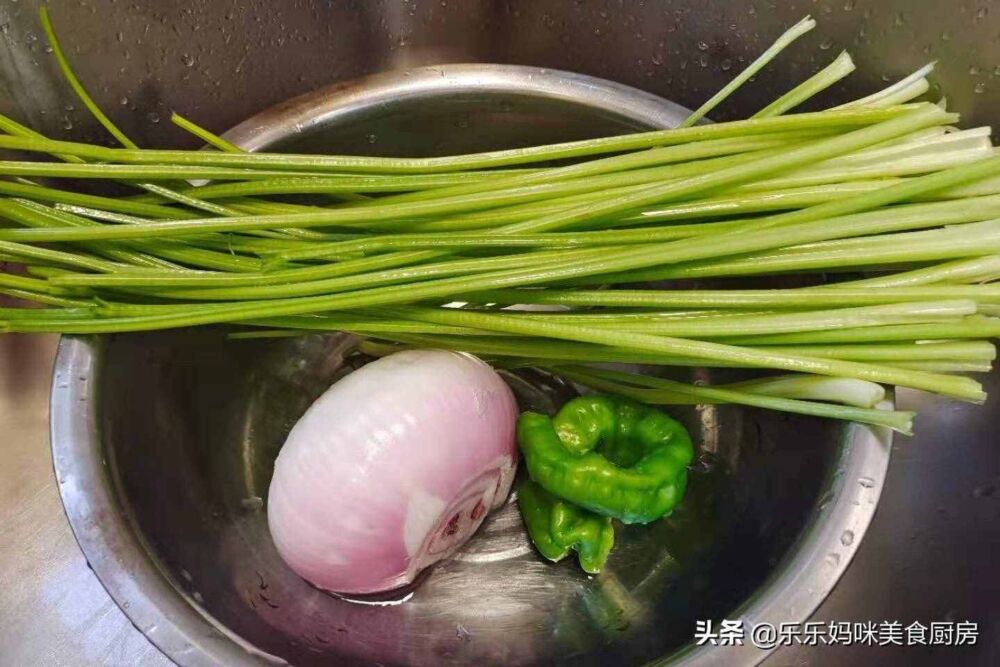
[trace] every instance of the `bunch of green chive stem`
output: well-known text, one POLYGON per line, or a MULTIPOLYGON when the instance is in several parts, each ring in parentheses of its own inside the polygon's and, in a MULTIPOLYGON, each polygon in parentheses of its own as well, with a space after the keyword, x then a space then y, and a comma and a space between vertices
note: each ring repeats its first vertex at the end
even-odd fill
POLYGON ((13 299, 0 312, 0 332, 114 333, 224 324, 233 339, 344 331, 363 337, 362 350, 378 355, 413 346, 465 350, 504 367, 541 367, 584 385, 658 404, 733 403, 863 422, 909 433, 914 414, 885 407, 883 385, 905 386, 975 403, 986 399, 979 382, 965 374, 990 370, 1000 319, 1000 213, 1000 165, 987 128, 960 129, 943 103, 920 101, 928 90, 927 67, 872 95, 819 111, 789 113, 855 69, 846 53, 748 119, 713 124, 697 122, 815 24, 808 18, 792 27, 756 60, 677 128, 542 146, 430 158, 337 156, 247 152, 176 114, 173 121, 210 145, 210 150, 140 149, 101 112, 72 71, 43 9, 42 21, 50 46, 71 88, 120 145, 112 147, 53 140, 0 116, 0 149, 25 152, 27 160, 0 160, 0 291, 13 299), (612 364, 760 369, 759 379, 720 385, 691 384, 613 368, 612 364), (59 187, 66 178, 112 181, 132 188, 126 195, 100 196, 59 187))

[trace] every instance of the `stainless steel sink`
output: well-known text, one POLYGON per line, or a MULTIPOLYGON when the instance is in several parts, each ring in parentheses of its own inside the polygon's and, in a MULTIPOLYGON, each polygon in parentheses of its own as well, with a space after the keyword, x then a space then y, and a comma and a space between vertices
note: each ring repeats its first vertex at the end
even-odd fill
MULTIPOLYGON (((727 618, 778 623, 805 620, 828 594, 853 557, 875 510, 889 460, 889 435, 882 430, 726 406, 674 411, 694 433, 700 454, 683 507, 662 523, 623 530, 606 572, 588 578, 569 561, 554 566, 540 560, 527 541, 512 503, 496 514, 460 553, 433 571, 404 604, 370 607, 333 598, 306 585, 280 561, 269 538, 263 505, 274 457, 290 427, 318 394, 359 361, 347 336, 325 336, 263 341, 228 341, 222 329, 62 340, 53 387, 53 448, 57 478, 70 522, 93 569, 138 628, 180 665, 245 665, 286 661, 298 665, 363 664, 631 664, 656 661, 687 665, 753 665, 767 654, 748 645, 736 647, 689 646, 696 620, 727 618)), ((686 113, 680 107, 639 91, 594 78, 535 68, 473 65, 412 69, 317 91, 246 120, 227 135, 248 148, 419 155, 451 153, 603 135, 674 124, 686 113)), ((510 378, 524 406, 552 410, 572 389, 548 378, 529 374, 510 378)))
MULTIPOLYGON (((719 119, 752 114, 847 47, 860 69, 825 97, 834 103, 871 90, 936 58, 935 81, 967 125, 996 122, 1000 102, 998 6, 986 1, 947 3, 922 0, 821 0, 809 3, 748 0, 708 3, 685 0, 422 0, 361 2, 354 0, 217 1, 199 0, 12 0, 0 3, 0 111, 55 137, 85 140, 107 139, 63 82, 46 50, 34 12, 47 3, 72 61, 99 104, 133 137, 145 146, 193 146, 195 141, 165 120, 174 109, 215 130, 227 128, 269 106, 325 85, 381 71, 452 62, 498 62, 571 70, 631 85, 691 107, 700 104, 787 25, 812 12, 820 26, 714 114, 719 119)), ((1000 648, 995 601, 1000 592, 994 553, 1000 544, 1000 448, 996 448, 998 373, 983 378, 992 399, 980 408, 902 390, 900 406, 921 411, 914 439, 898 439, 876 517, 850 568, 812 619, 851 621, 972 619, 982 624, 977 646, 939 652, 901 647, 798 646, 779 649, 766 663, 771 666, 868 664, 893 665, 992 665, 1000 648)), ((9 543, 0 548, 0 655, 23 664, 159 664, 92 579, 63 525, 46 459, 42 396, 32 388, 52 370, 49 341, 0 336, 0 408, 5 465, 0 467, 0 517, 9 543)), ((180 660, 200 652, 168 629, 177 624, 195 642, 221 652, 233 642, 189 613, 191 608, 149 563, 127 524, 101 559, 119 563, 120 577, 103 576, 108 588, 133 599, 127 606, 136 622, 180 660), (162 614, 138 601, 154 597, 171 623, 161 626, 162 614)), ((92 440, 81 440, 81 467, 96 503, 95 523, 122 529, 118 498, 92 440)), ((74 419, 103 414, 84 402, 74 419)), ((84 369, 97 360, 69 355, 63 355, 84 369)), ((83 354, 89 342, 77 342, 74 355, 83 354)))

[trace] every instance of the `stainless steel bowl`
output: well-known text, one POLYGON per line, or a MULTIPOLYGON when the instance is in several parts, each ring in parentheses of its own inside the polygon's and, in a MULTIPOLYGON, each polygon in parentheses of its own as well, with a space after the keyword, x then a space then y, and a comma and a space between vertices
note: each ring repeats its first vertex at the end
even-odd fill
MULTIPOLYGON (((854 554, 875 510, 888 462, 890 435, 883 430, 745 409, 709 406, 672 411, 691 428, 701 449, 685 503, 667 521, 621 531, 609 567, 599 577, 587 577, 572 563, 546 564, 531 549, 512 504, 497 513, 456 557, 434 569, 405 604, 362 605, 337 599, 307 586, 279 560, 268 535, 263 505, 273 460, 288 430, 314 398, 358 361, 347 336, 232 342, 218 329, 93 338, 64 337, 60 347, 52 393, 52 441, 56 473, 67 515, 92 568, 134 624, 171 658, 181 665, 329 664, 632 664, 655 661, 681 665, 752 665, 767 655, 754 647, 690 646, 696 620, 725 618, 774 623, 805 621, 834 586, 854 554)), ((564 72, 510 66, 452 65, 377 76, 317 91, 262 113, 236 127, 227 137, 249 148, 421 155, 475 150, 604 135, 675 124, 685 113, 679 106, 628 87, 564 72)), ((549 410, 571 389, 536 374, 510 378, 522 401, 549 410)))

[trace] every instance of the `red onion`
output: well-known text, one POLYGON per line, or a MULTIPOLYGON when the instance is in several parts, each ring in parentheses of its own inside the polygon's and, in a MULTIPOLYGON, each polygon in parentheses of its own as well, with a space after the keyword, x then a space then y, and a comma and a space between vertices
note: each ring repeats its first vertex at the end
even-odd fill
POLYGON ((472 355, 438 350, 414 350, 390 355, 364 366, 327 390, 295 425, 277 459, 269 492, 268 517, 272 537, 282 557, 296 573, 320 588, 343 593, 374 593, 410 584, 421 570, 451 554, 473 534, 489 511, 501 505, 509 493, 517 463, 515 432, 517 406, 511 391, 491 367, 472 355))

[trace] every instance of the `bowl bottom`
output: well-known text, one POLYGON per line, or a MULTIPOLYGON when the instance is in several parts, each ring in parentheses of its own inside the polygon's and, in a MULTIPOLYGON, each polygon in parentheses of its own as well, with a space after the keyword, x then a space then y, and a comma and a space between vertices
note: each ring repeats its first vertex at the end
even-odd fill
MULTIPOLYGON (((211 617, 262 650, 298 665, 365 663, 433 665, 447 659, 462 663, 513 664, 559 660, 582 664, 637 663, 667 654, 689 641, 697 619, 724 617, 761 584, 804 526, 837 448, 837 424, 727 406, 669 410, 688 427, 701 449, 683 504, 668 518, 650 525, 619 528, 615 549, 604 573, 587 577, 570 558, 556 565, 544 561, 529 544, 513 501, 491 515, 475 537, 452 558, 432 569, 404 604, 348 602, 312 588, 283 564, 269 538, 264 507, 273 461, 289 429, 318 395, 364 359, 351 353, 353 339, 343 335, 233 342, 220 333, 203 331, 114 337, 107 344, 101 396, 105 444, 119 494, 150 554, 172 582, 211 617)), ((508 378, 523 408, 551 411, 572 394, 572 389, 536 373, 508 378)))

